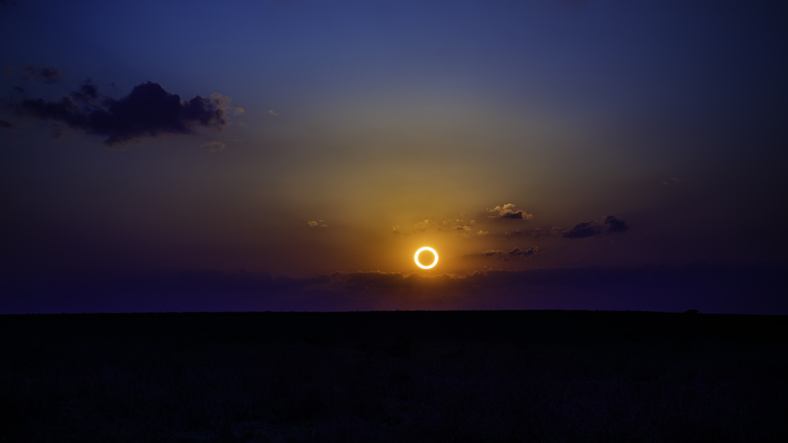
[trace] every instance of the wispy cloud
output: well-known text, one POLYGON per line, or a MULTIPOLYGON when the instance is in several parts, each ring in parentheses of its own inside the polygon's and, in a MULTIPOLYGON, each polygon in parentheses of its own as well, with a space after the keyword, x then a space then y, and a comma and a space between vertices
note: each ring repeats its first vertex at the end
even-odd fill
POLYGON ((628 226, 622 218, 610 215, 606 217, 602 223, 595 221, 591 221, 579 223, 570 229, 564 231, 561 235, 563 238, 572 239, 585 238, 594 236, 604 233, 602 232, 619 233, 623 233, 628 231, 628 226))
POLYGON ((210 153, 211 152, 219 152, 225 149, 226 148, 226 144, 220 141, 213 140, 205 143, 200 146, 204 148, 209 148, 210 153))
POLYGON ((539 249, 536 245, 531 247, 523 249, 523 248, 516 247, 508 251, 500 250, 497 249, 474 253, 466 255, 469 257, 481 257, 496 258, 506 260, 521 258, 528 258, 532 257, 538 253, 539 249))

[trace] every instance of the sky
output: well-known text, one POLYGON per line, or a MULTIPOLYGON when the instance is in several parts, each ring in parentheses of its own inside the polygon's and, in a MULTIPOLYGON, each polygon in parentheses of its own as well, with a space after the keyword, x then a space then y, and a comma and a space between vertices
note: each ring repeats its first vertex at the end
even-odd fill
POLYGON ((607 1, 175 1, 0 0, 0 199, 4 237, 0 313, 225 310, 525 309, 615 309, 788 314, 784 273, 788 243, 785 164, 788 160, 788 7, 783 2, 607 1), (414 253, 425 245, 438 251, 438 265, 426 271, 416 266, 414 253))

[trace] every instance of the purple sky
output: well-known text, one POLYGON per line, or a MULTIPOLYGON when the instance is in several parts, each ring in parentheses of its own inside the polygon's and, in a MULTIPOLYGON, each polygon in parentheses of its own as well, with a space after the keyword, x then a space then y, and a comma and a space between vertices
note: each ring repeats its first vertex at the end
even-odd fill
POLYGON ((127 2, 18 0, 0 2, 0 150, 0 199, 4 240, 0 313, 192 310, 537 309, 627 309, 788 314, 785 299, 786 211, 788 123, 788 8, 782 2, 620 1, 329 1, 127 2), (441 257, 435 269, 421 270, 412 257, 422 245, 434 247, 441 257))

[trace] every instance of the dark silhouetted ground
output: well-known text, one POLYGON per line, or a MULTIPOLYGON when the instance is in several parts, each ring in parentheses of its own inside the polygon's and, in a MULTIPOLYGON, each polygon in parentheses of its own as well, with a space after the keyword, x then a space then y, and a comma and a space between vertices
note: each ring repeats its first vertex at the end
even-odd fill
POLYGON ((313 313, 209 313, 26 315, 0 315, 0 441, 202 441, 601 441, 788 441, 788 317, 627 312, 557 311, 405 312, 313 313))

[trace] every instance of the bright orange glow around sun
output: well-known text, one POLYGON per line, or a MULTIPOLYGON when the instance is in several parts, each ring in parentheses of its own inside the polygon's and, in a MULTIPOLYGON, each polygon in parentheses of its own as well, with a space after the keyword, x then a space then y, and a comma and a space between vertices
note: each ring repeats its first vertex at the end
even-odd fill
POLYGON ((433 248, 429 247, 422 247, 416 251, 414 259, 417 265, 418 266, 423 269, 430 269, 434 267, 438 262, 438 254, 433 248), (425 251, 430 251, 434 256, 434 261, 429 265, 423 265, 419 260, 419 255, 425 251))

